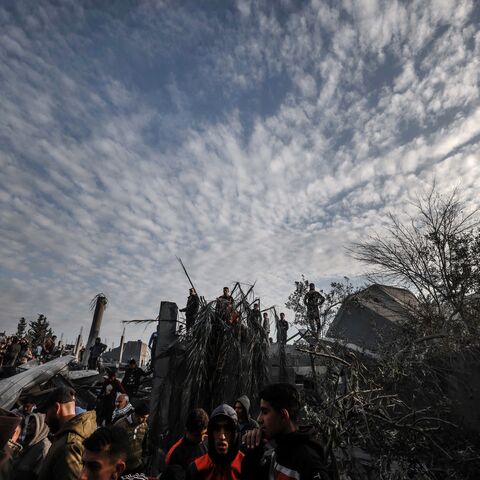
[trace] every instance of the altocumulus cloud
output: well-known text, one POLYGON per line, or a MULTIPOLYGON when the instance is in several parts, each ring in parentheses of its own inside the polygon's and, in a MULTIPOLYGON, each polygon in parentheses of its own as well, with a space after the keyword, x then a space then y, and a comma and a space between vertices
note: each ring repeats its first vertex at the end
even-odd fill
MULTIPOLYGON (((5 2, 0 8, 0 78, 3 88, 0 104, 0 222, 0 289, 2 329, 12 330, 19 316, 33 317, 38 311, 47 314, 56 330, 71 338, 90 321, 89 300, 101 290, 111 299, 102 336, 112 341, 121 332, 120 318, 154 318, 161 298, 184 303, 188 286, 174 256, 182 256, 203 295, 213 299, 231 281, 256 282, 265 305, 282 305, 300 272, 326 288, 333 277, 361 275, 361 267, 347 258, 342 246, 381 228, 387 213, 408 209, 408 201, 435 181, 444 191, 459 185, 466 200, 476 206, 475 186, 480 181, 479 4, 473 1, 355 1, 331 2, 316 0, 309 2, 227 2, 213 6, 199 6, 198 2, 118 2, 100 9, 98 2, 5 2)), ((130 337, 149 335, 132 330, 130 337)))

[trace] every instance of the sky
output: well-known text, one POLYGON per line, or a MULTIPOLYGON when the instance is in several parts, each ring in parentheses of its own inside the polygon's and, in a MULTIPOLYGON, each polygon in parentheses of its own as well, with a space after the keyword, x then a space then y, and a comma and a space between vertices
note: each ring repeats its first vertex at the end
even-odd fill
MULTIPOLYGON (((156 318, 162 299, 185 305, 189 284, 175 257, 181 256, 200 294, 211 300, 221 294, 222 287, 237 281, 254 285, 264 307, 276 304, 281 310, 301 273, 325 290, 334 279, 360 279, 366 268, 349 257, 344 247, 384 228, 388 213, 407 213, 417 195, 435 184, 442 193, 457 187, 466 204, 477 206, 480 181, 480 3, 473 0, 397 0, 160 1, 3 0, 0 4, 0 331, 13 332, 20 316, 31 320, 45 313, 57 335, 71 341, 83 326, 85 338, 91 321, 90 300, 101 291, 109 298, 100 335, 110 344, 119 340, 124 319, 156 318)), ((153 327, 127 326, 127 339, 147 339, 153 327)))

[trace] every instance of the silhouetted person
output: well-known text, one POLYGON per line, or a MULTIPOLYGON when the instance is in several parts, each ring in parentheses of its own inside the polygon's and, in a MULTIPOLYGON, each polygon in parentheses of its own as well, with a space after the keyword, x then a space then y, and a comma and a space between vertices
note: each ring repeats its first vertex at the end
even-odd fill
POLYGON ((313 283, 309 283, 309 290, 306 294, 304 298, 304 303, 307 309, 307 319, 310 326, 311 331, 314 333, 318 331, 320 326, 320 316, 319 307, 324 303, 325 299, 319 292, 315 290, 315 286, 313 283))
POLYGON ((200 301, 198 296, 194 288, 190 288, 189 292, 189 296, 187 300, 187 304, 185 308, 178 310, 185 313, 186 321, 186 329, 187 333, 193 326, 200 306, 200 301))

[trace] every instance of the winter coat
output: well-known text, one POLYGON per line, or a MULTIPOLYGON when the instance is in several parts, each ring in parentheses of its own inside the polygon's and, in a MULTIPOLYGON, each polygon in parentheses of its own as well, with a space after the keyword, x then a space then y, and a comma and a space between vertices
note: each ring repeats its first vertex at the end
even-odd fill
POLYGON ((240 437, 238 430, 237 416, 233 408, 228 405, 221 405, 212 412, 208 426, 208 453, 198 458, 188 467, 186 480, 240 480, 241 467, 244 454, 239 451, 240 437), (215 448, 213 431, 213 427, 218 417, 226 417, 231 424, 231 428, 234 433, 234 438, 230 445, 226 455, 219 455, 215 448))
POLYGON ((193 442, 184 436, 171 447, 166 456, 165 463, 167 464, 167 468, 161 477, 170 480, 184 480, 186 475, 186 470, 190 464, 200 457, 207 453, 207 446, 202 442, 199 444, 193 442))
POLYGON ((77 480, 82 470, 82 455, 84 450, 83 441, 93 433, 97 429, 96 420, 96 415, 94 411, 88 411, 70 419, 54 436, 53 442, 45 459, 39 475, 39 480, 51 480, 55 479, 70 480, 77 480))
POLYGON ((15 463, 14 467, 15 477, 16 480, 34 480, 38 478, 42 465, 47 455, 51 445, 49 438, 48 440, 49 429, 45 422, 45 415, 40 413, 35 413, 26 417, 25 428, 33 421, 35 425, 34 435, 27 443, 23 443, 23 449, 21 454, 15 463))
POLYGON ((133 414, 132 414, 119 420, 114 425, 125 429, 129 437, 130 449, 128 453, 126 465, 126 472, 135 472, 141 470, 143 466, 144 459, 147 455, 148 429, 148 425, 144 423, 137 425, 133 414))
POLYGON ((245 480, 330 480, 322 446, 312 437, 313 429, 308 427, 302 427, 297 431, 275 438, 275 446, 273 451, 265 452, 263 446, 253 450, 248 450, 243 463, 241 478, 245 480))

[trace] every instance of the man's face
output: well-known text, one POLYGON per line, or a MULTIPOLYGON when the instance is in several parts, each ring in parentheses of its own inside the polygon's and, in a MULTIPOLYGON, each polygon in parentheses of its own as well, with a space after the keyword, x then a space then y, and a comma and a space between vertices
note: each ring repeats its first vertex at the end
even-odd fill
POLYGON ((187 432, 188 439, 192 442, 196 444, 200 444, 203 441, 207 434, 207 430, 206 428, 204 429, 199 431, 193 432, 187 432))
POLYGON ((223 294, 227 296, 228 294, 229 296, 229 288, 225 287, 223 290, 223 294))
POLYGON ((213 428, 213 435, 214 445, 216 450, 219 455, 227 455, 229 448, 233 441, 234 434, 231 430, 231 424, 225 419, 219 419, 214 422, 213 428))
POLYGON ((60 426, 60 421, 58 413, 59 409, 60 408, 58 403, 56 403, 52 405, 46 410, 45 417, 45 422, 48 426, 50 429, 51 433, 55 433, 59 430, 60 426))
POLYGON ((121 409, 126 407, 128 402, 127 403, 126 396, 124 395, 119 395, 115 403, 117 409, 121 409))
POLYGON ((24 404, 23 403, 22 410, 24 415, 27 415, 31 413, 35 404, 33 403, 28 402, 24 404))
POLYGON ((278 412, 272 408, 270 402, 261 399, 260 404, 260 412, 257 420, 259 424, 262 431, 267 439, 272 439, 283 432, 285 428, 285 420, 283 416, 278 412))
POLYGON ((85 449, 82 457, 83 467, 79 480, 108 480, 120 478, 120 476, 125 469, 125 461, 121 459, 112 460, 106 452, 93 452, 85 449))
POLYGON ((145 415, 136 415, 136 420, 138 425, 141 425, 142 423, 146 423, 148 419, 149 415, 147 414, 145 415))
POLYGON ((238 419, 241 420, 245 420, 246 418, 246 413, 245 409, 241 403, 239 402, 235 402, 234 408, 237 414, 238 419))
POLYGON ((280 317, 283 321, 285 318, 285 314, 281 313, 280 316, 280 317))

